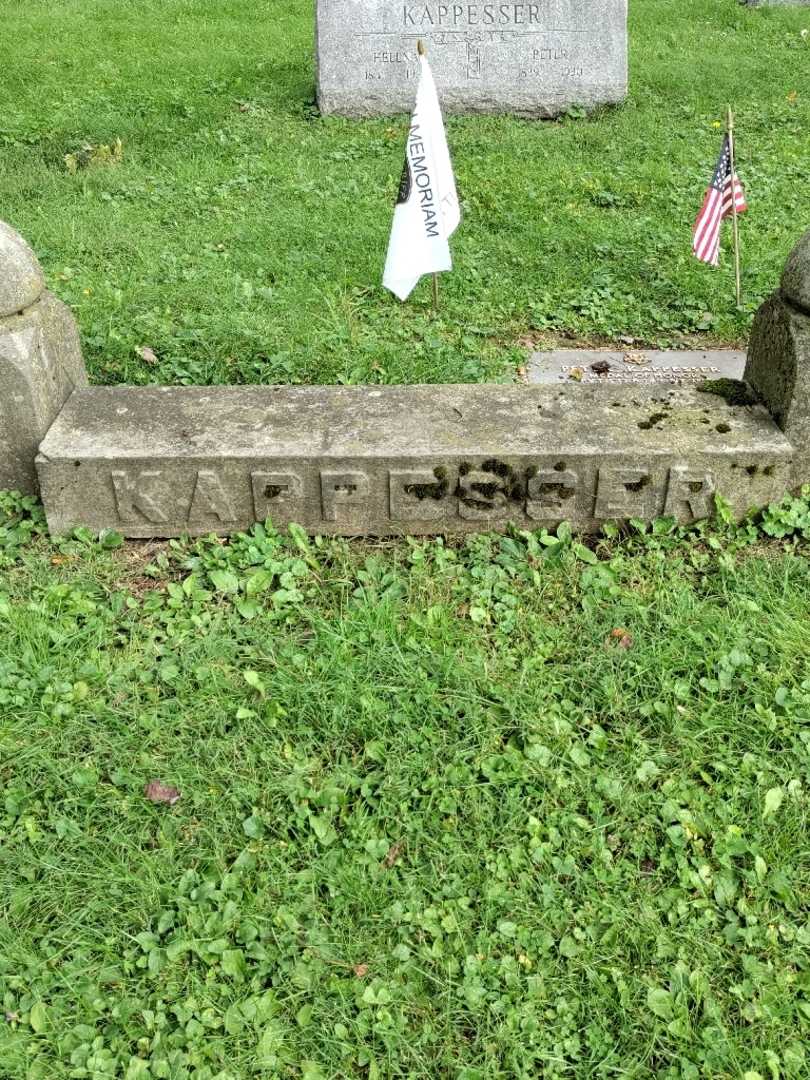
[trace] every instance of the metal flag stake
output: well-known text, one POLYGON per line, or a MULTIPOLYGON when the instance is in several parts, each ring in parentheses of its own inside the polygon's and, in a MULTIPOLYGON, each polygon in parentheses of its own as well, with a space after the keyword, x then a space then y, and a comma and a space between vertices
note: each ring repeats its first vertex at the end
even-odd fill
POLYGON ((729 143, 731 182, 732 221, 735 268, 736 302, 738 308, 742 307, 741 286, 741 272, 739 234, 736 189, 737 177, 736 179, 734 144, 734 119, 732 110, 730 105, 727 112, 727 128, 729 143))

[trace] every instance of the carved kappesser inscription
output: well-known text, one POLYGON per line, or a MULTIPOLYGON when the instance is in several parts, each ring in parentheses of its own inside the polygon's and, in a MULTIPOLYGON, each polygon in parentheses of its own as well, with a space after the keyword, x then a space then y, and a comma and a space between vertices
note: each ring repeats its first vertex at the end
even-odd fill
POLYGON ((404 4, 402 9, 403 13, 403 27, 408 28, 442 28, 462 26, 524 26, 541 25, 543 6, 539 3, 468 3, 464 4, 404 4))
POLYGON ((678 464, 669 468, 614 465, 600 468, 551 460, 516 466, 493 460, 446 466, 384 470, 376 477, 354 468, 300 471, 254 471, 243 473, 244 492, 240 492, 232 474, 211 468, 200 470, 181 480, 168 469, 113 469, 108 476, 117 519, 124 525, 171 523, 231 527, 242 517, 237 509, 249 496, 252 519, 272 518, 283 521, 310 516, 306 510, 313 505, 312 490, 316 492, 317 519, 327 524, 363 520, 373 511, 372 498, 381 499, 386 519, 392 522, 437 522, 458 517, 473 521, 527 517, 533 522, 596 517, 608 519, 663 514, 682 518, 699 518, 711 513, 717 484, 713 473, 678 464))

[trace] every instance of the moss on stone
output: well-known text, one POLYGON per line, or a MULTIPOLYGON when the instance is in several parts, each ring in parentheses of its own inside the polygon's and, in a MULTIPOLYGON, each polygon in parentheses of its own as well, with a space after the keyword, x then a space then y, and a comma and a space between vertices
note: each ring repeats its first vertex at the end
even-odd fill
POLYGON ((433 469, 433 474, 436 478, 436 483, 421 483, 405 484, 405 493, 419 500, 430 499, 438 502, 449 493, 449 483, 447 470, 441 466, 433 469))
POLYGON ((706 380, 696 388, 702 393, 711 394, 722 397, 728 405, 742 406, 756 404, 757 399, 749 387, 744 381, 727 378, 723 378, 715 380, 706 380))
POLYGON ((652 414, 646 420, 638 422, 638 427, 643 430, 649 430, 662 421, 668 418, 669 413, 665 412, 656 412, 652 414))

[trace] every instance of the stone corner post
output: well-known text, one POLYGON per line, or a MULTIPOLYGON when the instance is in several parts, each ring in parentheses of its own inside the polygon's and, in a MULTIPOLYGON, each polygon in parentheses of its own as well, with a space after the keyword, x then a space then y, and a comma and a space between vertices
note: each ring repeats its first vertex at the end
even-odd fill
POLYGON ((37 494, 35 459, 40 443, 73 390, 88 383, 81 352, 77 326, 69 309, 46 289, 43 274, 35 255, 23 238, 5 223, 0 222, 0 490, 15 490, 27 494, 37 494))
POLYGON ((790 254, 778 289, 760 308, 755 317, 750 338, 744 377, 766 406, 792 445, 797 459, 797 481, 810 482, 808 467, 810 463, 810 230, 808 230, 790 254))

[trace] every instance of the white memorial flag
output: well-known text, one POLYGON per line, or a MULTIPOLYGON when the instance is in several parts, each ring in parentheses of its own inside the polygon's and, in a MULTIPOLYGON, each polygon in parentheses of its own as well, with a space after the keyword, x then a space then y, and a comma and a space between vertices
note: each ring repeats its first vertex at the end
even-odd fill
POLYGON ((460 210, 436 87, 426 56, 420 54, 421 70, 416 102, 406 145, 405 162, 396 205, 382 284, 402 300, 407 298, 423 274, 450 270, 452 266, 448 240, 460 222, 460 210))

